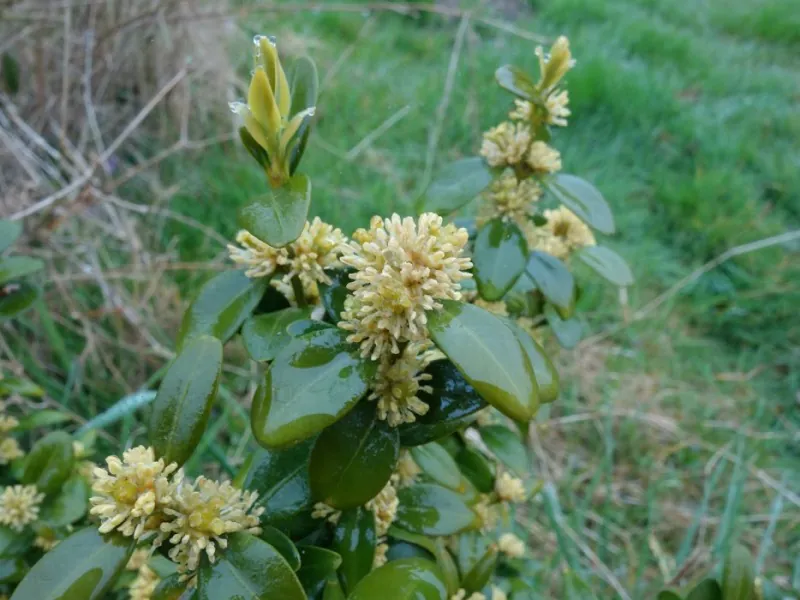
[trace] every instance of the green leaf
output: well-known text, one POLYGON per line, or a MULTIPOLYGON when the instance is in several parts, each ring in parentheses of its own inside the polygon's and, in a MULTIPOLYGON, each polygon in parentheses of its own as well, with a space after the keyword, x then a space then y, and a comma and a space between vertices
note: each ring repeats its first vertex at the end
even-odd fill
POLYGON ((48 434, 37 442, 25 459, 25 464, 21 481, 25 484, 35 484, 38 490, 48 496, 55 495, 70 476, 74 462, 72 439, 67 433, 55 431, 48 434))
POLYGON ((341 585, 340 586, 339 580, 334 577, 327 581, 323 593, 322 600, 346 600, 346 597, 341 585))
POLYGON ((333 425, 324 430, 318 438, 312 452, 309 467, 311 487, 314 498, 331 506, 342 510, 363 505, 376 496, 390 479, 399 455, 399 434, 396 428, 377 418, 374 402, 364 402, 333 425))
POLYGON ((560 202, 575 213, 579 218, 595 229, 606 234, 611 234, 615 232, 614 220, 609 205, 598 190, 588 182, 576 176, 561 173, 555 176, 545 184, 560 202))
POLYGON ((21 555, 31 546, 34 538, 32 531, 28 529, 18 532, 6 526, 0 526, 0 557, 11 557, 21 555))
POLYGON ((167 557, 160 554, 154 554, 148 559, 147 563, 148 567, 157 575, 161 578, 167 578, 177 573, 177 565, 167 557))
POLYGON ((179 348, 192 336, 205 334, 218 338, 224 343, 233 336, 261 299, 268 284, 267 278, 250 279, 239 270, 228 270, 217 274, 202 286, 199 293, 185 313, 179 330, 177 343, 179 348))
POLYGON ((598 273, 602 277, 614 284, 621 287, 626 287, 634 284, 634 277, 626 261, 616 253, 607 247, 599 246, 591 246, 585 248, 578 253, 578 257, 585 263, 598 273))
POLYGON ((511 330, 497 317, 479 307, 444 299, 442 310, 428 312, 428 322, 430 334, 437 346, 443 351, 480 395, 502 413, 518 421, 527 421, 533 416, 538 405, 538 392, 532 370, 524 351, 511 330))
POLYGON ((265 314, 256 315, 245 321, 242 327, 242 337, 246 350, 252 359, 258 361, 272 361, 280 350, 286 346, 292 337, 287 331, 287 327, 296 321, 310 318, 310 310, 292 307, 265 314))
POLYGON ((555 335, 560 345, 566 349, 570 349, 576 346, 581 340, 583 333, 583 327, 580 321, 576 318, 562 319, 558 313, 556 308, 549 304, 544 307, 544 314, 547 319, 548 324, 555 335))
POLYGON ((420 200, 420 205, 427 211, 434 212, 444 215, 449 214, 460 208, 475 198, 491 183, 493 176, 492 172, 482 157, 471 157, 451 163, 442 168, 427 188, 420 200))
POLYGON ((176 573, 160 581, 151 595, 150 600, 191 600, 192 596, 184 596, 184 594, 189 588, 189 581, 181 581, 181 575, 176 573))
POLYGON ((444 538, 436 538, 434 555, 438 566, 442 574, 442 579, 447 589, 447 598, 454 596, 458 591, 460 587, 459 582, 460 580, 457 566, 453 558, 448 549, 444 538))
POLYGON ((536 85, 527 73, 515 66, 511 65, 505 65, 498 68, 495 73, 495 77, 497 82, 501 87, 514 94, 524 99, 532 100, 536 92, 536 85))
POLYGON ((87 432, 108 427, 110 425, 122 419, 136 410, 150 404, 156 398, 157 393, 153 391, 143 390, 123 397, 113 405, 106 410, 91 419, 79 428, 75 435, 81 435, 87 432))
POLYGON ((269 155, 266 150, 258 143, 246 127, 240 127, 239 132, 240 138, 243 144, 250 154, 265 170, 269 168, 270 164, 270 160, 269 155))
POLYGON ((301 56, 294 61, 289 71, 288 76, 291 98, 291 105, 290 118, 299 112, 316 106, 317 102, 319 85, 317 69, 313 60, 306 56, 301 56))
POLYGON ((5 287, 5 289, 0 287, 0 321, 13 317, 29 309, 39 297, 39 289, 36 287, 26 282, 20 282, 5 287))
POLYGON ((460 572, 465 574, 474 568, 485 554, 492 542, 489 536, 480 531, 467 531, 458 536, 458 550, 456 555, 460 572))
POLYGON ((411 453, 415 462, 422 470, 427 475, 437 483, 452 490, 459 491, 462 479, 460 471, 455 461, 447 451, 440 445, 433 442, 428 444, 412 448, 411 453))
POLYGON ((46 427, 51 427, 71 420, 72 418, 69 414, 58 410, 39 410, 21 418, 19 424, 14 431, 28 431, 34 429, 46 427))
POLYGON ((514 471, 518 477, 525 478, 530 475, 531 467, 526 448, 519 435, 502 425, 489 425, 480 429, 480 436, 490 451, 507 467, 514 471))
POLYGON ((19 221, 12 221, 4 219, 0 219, 0 252, 4 251, 13 245, 22 233, 22 223, 19 221))
POLYGON ((495 546, 490 546, 484 554, 464 576, 462 581, 462 585, 468 594, 474 592, 478 591, 488 584, 494 572, 498 559, 498 552, 495 546))
POLYGON ((656 600, 682 600, 681 596, 674 592, 667 590, 659 592, 656 600))
POLYGON ((528 254, 527 242, 519 228, 515 223, 497 218, 488 222, 479 230, 475 241, 473 255, 474 272, 480 296, 487 301, 498 301, 509 291, 525 268, 528 254))
POLYGON ((34 565, 12 595, 12 600, 98 600, 104 598, 116 579, 127 563, 135 547, 135 540, 117 535, 102 536, 94 525, 75 533, 65 540, 61 542, 34 565))
POLYGON ((24 256, 14 256, 3 259, 0 259, 0 287, 8 282, 15 281, 40 270, 44 267, 44 262, 38 259, 24 256))
POLYGON ((4 82, 7 89, 10 94, 15 95, 18 93, 20 85, 20 68, 18 60, 8 52, 2 54, 2 67, 0 70, 2 73, 4 82))
POLYGON ((687 595, 687 600, 729 600, 755 600, 755 597, 749 594, 746 596, 729 596, 723 593, 717 581, 710 579, 706 579, 693 588, 691 592, 687 595))
POLYGON ((539 393, 539 402, 544 403, 551 403, 557 399, 559 392, 559 377, 557 371, 542 347, 534 340, 532 336, 513 321, 509 319, 506 323, 510 327, 526 354, 535 376, 539 393))
POLYGON ((342 563, 339 569, 339 574, 345 591, 352 591, 358 582, 372 570, 377 540, 375 515, 371 511, 362 507, 358 507, 343 512, 335 528, 331 548, 341 556, 342 563))
POLYGON ((541 251, 532 251, 527 264, 526 270, 544 296, 552 303, 565 311, 569 311, 573 305, 575 294, 575 285, 573 276, 562 261, 551 255, 541 251))
POLYGON ((413 423, 404 424, 399 427, 402 446, 414 446, 441 439, 460 429, 474 420, 475 413, 486 407, 486 403, 453 364, 448 360, 440 360, 432 363, 425 371, 433 378, 424 382, 434 390, 431 394, 420 392, 419 398, 428 405, 429 409, 425 415, 417 416, 413 423))
POLYGON ((27 572, 27 565, 21 557, 4 557, 0 559, 0 583, 15 583, 21 581, 27 572))
POLYGON ((298 546, 301 559, 301 566, 297 573, 299 579, 308 597, 315 598, 322 592, 329 578, 334 575, 342 561, 340 556, 334 551, 314 546, 298 546))
POLYGON ((409 558, 392 561, 373 571, 359 583, 347 600, 375 600, 379 598, 391 598, 391 600, 446 600, 446 589, 441 572, 433 562, 420 558, 409 558))
MULTIPOLYGON (((23 377, 5 375, 0 381, 0 397, 11 395, 19 395, 34 398, 42 398, 45 394, 44 390, 33 382, 23 377)), ((36 424, 38 420, 31 418, 34 415, 29 415, 20 420, 20 424, 14 429, 18 431, 22 429, 22 421, 29 420, 36 424)), ((39 411, 34 414, 46 413, 44 414, 53 413, 64 414, 59 411, 39 411)), ((43 421, 47 421, 46 417, 43 421)))
POLYGON ((463 496, 451 490, 435 484, 420 484, 398 490, 399 503, 396 522, 398 526, 411 532, 435 536, 455 534, 478 524, 478 517, 467 504, 463 496))
POLYGON ((313 504, 308 473, 308 464, 314 440, 309 440, 289 449, 278 451, 261 449, 257 452, 252 465, 248 471, 242 487, 260 493, 256 505, 266 508, 260 520, 264 524, 274 526, 290 536, 302 535, 314 526, 315 522, 310 515, 310 510, 313 504))
POLYGON ((481 454, 473 448, 465 447, 458 452, 456 460, 465 476, 471 481, 480 492, 485 493, 490 493, 494 488, 495 471, 493 465, 481 454))
POLYGON ((725 559, 723 564, 722 587, 722 599, 727 600, 750 600, 755 597, 754 585, 755 575, 753 559, 749 551, 740 544, 735 544, 725 559))
POLYGON ((291 539, 278 529, 271 526, 263 526, 259 538, 268 543, 282 555, 292 569, 296 571, 300 568, 301 562, 300 554, 291 539))
POLYGON ((297 173, 283 187, 271 189, 266 193, 253 199, 239 210, 238 219, 239 225, 267 244, 276 248, 285 246, 296 239, 302 232, 305 225, 311 198, 311 182, 307 176, 297 173))
POLYGON ((331 280, 330 284, 322 283, 318 284, 321 298, 323 304, 329 317, 334 323, 338 323, 341 319, 341 314, 344 308, 344 303, 347 296, 350 293, 347 287, 351 280, 349 276, 352 270, 346 269, 338 269, 327 272, 331 280))
POLYGON ((63 527, 73 524, 84 516, 87 512, 89 497, 89 489, 83 478, 78 475, 72 475, 65 483, 57 495, 45 502, 41 509, 39 520, 50 527, 63 527))
POLYGON ((267 543, 251 535, 244 533, 228 534, 228 547, 212 565, 204 558, 199 569, 197 593, 199 600, 270 600, 279 598, 283 600, 306 600, 306 596, 299 580, 290 566, 277 550, 267 543))
POLYGON ((360 357, 357 348, 345 341, 346 334, 337 328, 325 328, 294 339, 277 355, 266 374, 264 383, 258 388, 253 402, 251 420, 253 432, 258 443, 266 447, 284 447, 308 438, 340 419, 365 395, 375 370, 375 363, 360 357))
POLYGON ((189 459, 204 434, 217 391, 223 356, 222 343, 216 338, 204 335, 194 337, 186 343, 166 373, 153 404, 149 428, 151 444, 158 457, 164 458, 167 464, 175 462, 180 466, 189 459))
POLYGON ((390 538, 418 546, 428 552, 429 554, 434 555, 436 551, 434 539, 431 537, 417 533, 414 533, 403 529, 393 524, 390 528, 388 534, 390 538))

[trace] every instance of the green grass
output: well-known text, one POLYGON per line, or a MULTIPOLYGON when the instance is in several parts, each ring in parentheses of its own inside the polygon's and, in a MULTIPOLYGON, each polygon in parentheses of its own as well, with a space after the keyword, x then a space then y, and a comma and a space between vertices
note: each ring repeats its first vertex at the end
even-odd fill
MULTIPOLYGON (((550 493, 527 512, 543 598, 563 597, 561 571, 566 564, 605 598, 615 596, 593 563, 570 538, 551 534, 559 509, 572 531, 609 569, 634 599, 650 597, 653 587, 691 556, 698 559, 691 576, 708 567, 735 538, 755 551, 764 547, 766 577, 799 577, 792 560, 800 553, 798 506, 786 497, 776 513, 776 484, 800 494, 797 391, 800 386, 800 244, 749 254, 712 270, 660 308, 601 343, 561 357, 566 392, 540 419, 541 471, 555 482, 550 493), (779 518, 775 532, 767 536, 769 518, 779 518)), ((569 35, 578 64, 568 79, 573 116, 569 127, 554 136, 567 170, 593 181, 613 206, 620 233, 604 242, 627 258, 638 278, 629 300, 632 309, 639 308, 705 262, 732 247, 800 227, 800 80, 798 11, 793 0, 709 0, 690 4, 665 0, 538 0, 516 6, 515 26, 544 36, 569 35)), ((419 190, 458 22, 432 14, 419 19, 392 14, 318 12, 248 23, 240 45, 243 77, 247 70, 248 36, 263 28, 306 49, 316 59, 325 85, 315 128, 302 166, 313 181, 312 212, 348 231, 366 224, 372 214, 409 213, 419 190), (401 109, 408 114, 351 160, 346 154, 401 109)), ((535 72, 534 43, 478 22, 466 39, 434 157, 436 166, 477 151, 482 131, 505 117, 511 98, 492 82, 495 67, 510 62, 535 72)), ((80 327, 63 320, 46 330, 55 347, 45 368, 35 348, 20 354, 35 379, 58 379, 48 392, 87 418, 129 391, 113 374, 120 365, 136 364, 130 380, 144 381, 164 360, 155 355, 138 356, 124 345, 134 328, 112 313, 98 318, 120 348, 112 364, 70 361, 84 349, 80 327)), ((241 148, 229 144, 165 165, 164 178, 182 185, 168 207, 233 237, 236 208, 265 188, 264 176, 241 148)), ((231 446, 241 455, 246 419, 235 399, 244 391, 241 380, 230 373, 223 387, 227 428, 206 446, 218 458, 231 446)), ((622 312, 615 291, 588 278, 582 305, 594 333, 620 321, 622 312)), ((185 261, 217 257, 220 245, 196 231, 168 222, 161 241, 185 261)), ((165 281, 164 308, 190 296, 201 276, 194 273, 165 281)), ((127 418, 115 433, 123 444, 144 434, 134 419, 127 418)), ((156 338, 168 348, 176 323, 163 323, 156 338)), ((36 322, 24 318, 17 342, 34 333, 36 322)), ((134 196, 141 190, 132 183, 125 192, 134 196)))

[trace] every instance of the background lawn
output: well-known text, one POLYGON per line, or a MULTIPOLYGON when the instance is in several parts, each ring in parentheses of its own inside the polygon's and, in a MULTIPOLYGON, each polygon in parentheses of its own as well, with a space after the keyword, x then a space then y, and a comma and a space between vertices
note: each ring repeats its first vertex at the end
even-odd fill
MULTIPOLYGON (((613 206, 620 233, 602 241, 628 259, 638 279, 626 298, 593 279, 582 298, 588 341, 560 357, 565 391, 558 402, 540 413, 534 445, 544 489, 523 515, 540 571, 542 598, 562 598, 578 580, 591 584, 601 598, 617 597, 611 583, 622 586, 632 599, 646 598, 660 582, 704 573, 735 539, 751 548, 764 575, 800 590, 800 239, 749 253, 722 264, 635 320, 625 321, 685 276, 728 249, 800 228, 800 11, 795 0, 506 0, 460 3, 468 19, 458 16, 458 2, 444 2, 412 16, 383 11, 332 11, 324 1, 316 11, 255 12, 239 20, 244 32, 232 49, 243 82, 249 73, 249 35, 262 32, 274 33, 290 53, 308 53, 317 61, 323 86, 318 119, 303 165, 313 182, 312 212, 348 231, 367 224, 371 215, 408 214, 431 171, 451 160, 477 153, 482 131, 503 119, 512 98, 493 83, 494 68, 508 62, 536 72, 535 40, 567 35, 578 63, 567 79, 573 118, 553 139, 563 156, 565 170, 593 181, 613 206), (452 63, 452 88, 443 100, 452 63), (514 34, 500 28, 499 23, 513 23, 514 34)), ((236 233, 235 209, 265 187, 263 175, 241 147, 229 143, 163 163, 162 178, 180 186, 167 207, 231 238, 236 233)), ((153 376, 155 361, 125 370, 134 357, 77 367, 56 350, 47 368, 30 351, 25 364, 51 380, 50 393, 87 419, 153 376), (135 374, 121 385, 113 370, 135 374)), ((232 470, 250 442, 245 413, 236 399, 247 391, 249 375, 231 367, 221 393, 227 401, 202 445, 232 470)), ((187 263, 218 258, 223 248, 210 235, 167 220, 158 231, 160 249, 187 263)), ((149 333, 167 349, 176 329, 176 308, 190 298, 204 273, 169 275, 149 333)), ((78 338, 42 311, 24 325, 67 349, 78 338)), ((123 445, 143 438, 144 429, 130 415, 112 427, 113 438, 123 445)), ((136 179, 123 189, 123 196, 144 203, 148 190, 136 179)), ((112 314, 105 323, 125 354, 125 337, 112 314)), ((92 305, 91 291, 81 302, 92 305)))

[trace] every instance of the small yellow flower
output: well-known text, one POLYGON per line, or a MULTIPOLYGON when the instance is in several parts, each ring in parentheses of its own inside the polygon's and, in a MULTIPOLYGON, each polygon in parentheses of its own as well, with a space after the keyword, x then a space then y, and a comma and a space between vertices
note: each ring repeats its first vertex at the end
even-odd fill
POLYGON ((477 221, 479 225, 494 218, 501 218, 519 223, 523 223, 535 213, 535 203, 542 197, 542 190, 538 183, 531 177, 520 181, 513 172, 506 172, 502 177, 494 181, 484 193, 477 221))
POLYGON ((531 142, 531 134, 527 124, 504 122, 484 133, 480 153, 486 160, 489 165, 494 167, 501 166, 513 166, 523 161, 531 142))
POLYGON ((17 485, 6 487, 0 495, 0 523, 18 532, 22 530, 25 526, 37 520, 39 513, 39 507, 44 498, 44 493, 39 493, 35 485, 17 485))
POLYGON ((375 517, 376 523, 376 533, 379 538, 385 536, 390 528, 396 517, 399 502, 393 480, 390 480, 376 496, 365 504, 365 508, 372 511, 375 517))
POLYGON ((451 600, 486 600, 486 596, 479 592, 474 592, 470 595, 468 597, 465 589, 460 588, 457 593, 451 596, 451 600))
POLYGON ((561 91, 556 90, 548 96, 545 101, 545 105, 547 112, 547 123, 552 125, 564 127, 567 126, 567 117, 571 116, 571 111, 567 107, 569 99, 567 90, 561 91))
POLYGON ((151 550, 147 548, 137 548, 131 555, 127 563, 125 568, 130 571, 138 571, 141 567, 146 565, 151 556, 151 550))
POLYGON ((33 545, 38 548, 39 548, 45 552, 49 552, 59 544, 60 540, 54 537, 47 535, 37 535, 33 542, 33 545))
POLYGON ((432 357, 428 350, 430 343, 426 342, 410 342, 399 356, 389 354, 381 357, 377 373, 373 382, 369 400, 377 400, 377 414, 379 419, 387 421, 390 426, 395 427, 405 423, 413 423, 417 416, 426 414, 429 409, 428 405, 418 397, 420 392, 433 393, 432 387, 423 383, 430 380, 432 376, 424 372, 432 357))
POLYGON ((491 600, 507 600, 507 596, 505 592, 496 586, 492 586, 492 593, 491 600))
POLYGON ((473 507, 474 512, 478 515, 480 524, 480 530, 487 531, 493 529, 497 524, 498 515, 497 514, 496 505, 492 504, 489 495, 483 494, 479 499, 479 500, 473 507))
POLYGON ((19 421, 15 417, 7 415, 0 414, 0 434, 6 434, 15 429, 19 425, 19 421))
POLYGON ((0 465, 5 465, 18 458, 20 458, 25 455, 15 438, 8 437, 0 441, 0 465))
POLYGON ((512 533, 505 533, 499 538, 498 545, 498 549, 503 553, 512 558, 519 558, 523 556, 525 552, 525 543, 518 537, 512 533))
POLYGON ((542 141, 535 141, 530 147, 530 151, 527 158, 528 165, 537 173, 554 173, 562 169, 562 165, 559 151, 552 148, 542 141))
POLYGON ((460 256, 468 240, 468 232, 451 224, 443 225, 442 218, 434 213, 423 213, 416 221, 410 217, 402 219, 396 214, 389 219, 373 217, 369 230, 358 230, 350 243, 342 245, 341 262, 355 269, 348 287, 353 293, 347 298, 339 327, 349 332, 348 341, 360 344, 362 354, 375 360, 388 353, 399 354, 402 343, 427 340, 426 311, 441 308, 441 299, 460 300, 460 280, 470 277, 471 259, 460 256))
POLYGON ((107 469, 97 468, 93 471, 94 479, 92 488, 96 495, 89 499, 92 506, 90 513, 99 517, 101 522, 99 532, 106 533, 116 529, 124 535, 138 539, 147 531, 157 531, 161 512, 169 503, 175 487, 168 477, 177 470, 177 464, 166 465, 163 459, 156 460, 153 449, 140 446, 124 452, 122 460, 115 456, 111 456, 106 459, 107 469))
POLYGON ((506 303, 503 301, 491 302, 484 300, 481 298, 476 298, 474 304, 493 314, 501 316, 508 316, 508 309, 506 303))
POLYGON ((495 422, 494 416, 491 407, 487 407, 481 410, 476 413, 476 418, 475 422, 479 427, 483 427, 491 425, 495 422))
POLYGON ((514 99, 515 107, 509 114, 509 118, 516 121, 522 121, 527 122, 531 121, 534 113, 533 104, 526 100, 514 99))
POLYGON ((382 541, 376 545, 374 558, 373 561, 373 568, 377 568, 386 564, 387 560, 388 544, 382 541))
POLYGON ((271 276, 279 266, 285 265, 289 262, 288 253, 285 248, 276 249, 270 246, 246 230, 240 230, 236 237, 236 241, 242 248, 229 244, 228 248, 231 260, 241 266, 248 267, 244 274, 248 277, 254 278, 271 276))
POLYGON ((136 577, 131 583, 129 587, 129 600, 150 600, 160 581, 159 576, 150 568, 145 564, 138 569, 136 577))
POLYGON ((537 85, 538 89, 545 94, 552 90, 561 80, 568 71, 575 66, 575 61, 572 57, 568 39, 561 35, 554 43, 551 48, 549 54, 545 54, 543 48, 540 46, 536 48, 535 53, 539 60, 540 72, 540 79, 537 85))
POLYGON ((201 476, 193 484, 183 481, 179 472, 172 501, 163 511, 170 519, 161 524, 160 531, 169 536, 169 541, 173 546, 169 552, 169 557, 178 564, 178 572, 185 573, 196 570, 201 553, 205 552, 211 562, 215 562, 216 547, 227 548, 226 534, 242 531, 255 534, 260 533, 259 518, 264 511, 263 507, 253 507, 259 494, 235 488, 230 482, 219 483, 201 476))
POLYGON ((558 209, 544 211, 544 216, 547 220, 546 229, 555 237, 560 239, 567 247, 570 251, 584 247, 593 246, 597 243, 590 228, 574 213, 562 205, 558 209))
POLYGON ((394 473, 397 475, 397 483, 398 487, 407 487, 411 485, 415 482, 417 477, 422 471, 413 458, 408 450, 402 450, 394 473))
POLYGON ((341 511, 330 506, 323 502, 316 502, 313 508, 311 516, 316 519, 324 519, 333 524, 336 525, 341 517, 341 511))
POLYGON ((500 500, 515 503, 520 503, 525 501, 526 497, 526 493, 524 485, 521 479, 511 476, 508 472, 504 472, 495 480, 495 491, 500 500))

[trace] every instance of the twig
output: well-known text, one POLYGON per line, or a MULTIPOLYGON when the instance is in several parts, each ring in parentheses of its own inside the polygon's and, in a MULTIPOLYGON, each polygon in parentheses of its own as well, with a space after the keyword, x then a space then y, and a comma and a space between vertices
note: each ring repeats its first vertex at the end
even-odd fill
POLYGON ((159 90, 117 137, 98 158, 96 158, 84 174, 56 192, 46 197, 32 205, 11 215, 10 220, 18 220, 29 216, 45 209, 61 199, 68 196, 85 185, 90 180, 98 166, 105 163, 147 116, 163 99, 187 74, 187 68, 182 68, 172 79, 159 90))
POLYGON ((344 156, 345 160, 350 161, 355 159, 379 137, 407 115, 411 109, 411 105, 406 105, 384 121, 381 125, 366 136, 350 150, 344 156))

